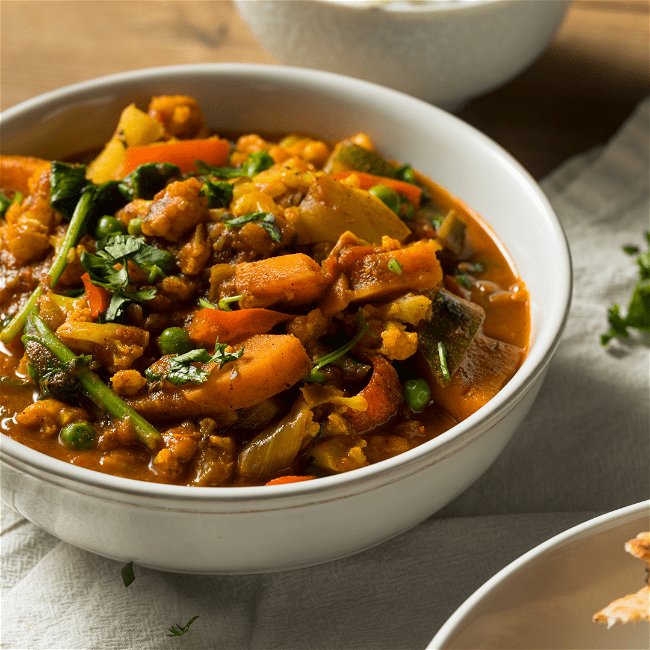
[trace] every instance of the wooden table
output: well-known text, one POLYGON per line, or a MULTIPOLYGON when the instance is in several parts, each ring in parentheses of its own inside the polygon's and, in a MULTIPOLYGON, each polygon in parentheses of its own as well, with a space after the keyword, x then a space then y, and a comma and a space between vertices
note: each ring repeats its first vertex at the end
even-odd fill
MULTIPOLYGON (((527 70, 505 86, 468 103, 457 115, 480 129, 509 150, 535 177, 541 178, 568 158, 605 142, 650 91, 650 2, 646 0, 575 0, 563 24, 546 53, 527 70)), ((3 110, 29 98, 64 85, 107 74, 157 65, 204 62, 239 62, 274 63, 273 59, 259 46, 238 15, 230 0, 0 0, 1 57, 0 68, 0 106, 3 110)))

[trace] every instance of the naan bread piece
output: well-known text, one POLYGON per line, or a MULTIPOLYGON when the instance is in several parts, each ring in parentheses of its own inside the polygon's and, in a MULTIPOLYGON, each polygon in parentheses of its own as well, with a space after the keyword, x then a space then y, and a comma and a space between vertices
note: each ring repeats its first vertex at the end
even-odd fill
POLYGON ((625 550, 633 556, 644 560, 650 568, 650 532, 639 533, 637 537, 629 541, 625 545, 625 550))
POLYGON ((646 580, 649 584, 636 593, 630 594, 612 602, 593 616, 593 621, 607 623, 608 628, 618 622, 624 623, 640 621, 650 621, 650 533, 645 531, 625 544, 625 550, 632 555, 646 562, 646 580))
POLYGON ((643 620, 647 621, 650 620, 649 609, 650 611, 650 587, 646 586, 635 594, 630 594, 614 601, 593 616, 594 622, 600 622, 607 623, 608 628, 618 622, 623 623, 634 622, 643 620))

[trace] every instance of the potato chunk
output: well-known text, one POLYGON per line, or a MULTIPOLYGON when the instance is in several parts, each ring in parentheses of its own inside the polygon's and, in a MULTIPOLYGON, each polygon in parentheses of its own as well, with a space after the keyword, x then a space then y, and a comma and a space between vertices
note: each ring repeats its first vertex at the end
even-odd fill
POLYGON ((315 243, 321 241, 336 242, 344 232, 349 231, 371 243, 380 243, 383 236, 387 235, 401 241, 410 235, 410 230, 400 218, 378 198, 363 190, 348 186, 327 176, 321 176, 316 180, 299 206, 300 215, 295 224, 297 235, 297 241, 299 245, 315 243))
POLYGON ((315 300, 324 293, 328 285, 321 268, 313 259, 303 253, 295 253, 252 262, 243 263, 236 265, 235 284, 237 293, 245 296, 241 303, 241 307, 267 307, 276 303, 285 303, 291 305, 307 304, 315 300))

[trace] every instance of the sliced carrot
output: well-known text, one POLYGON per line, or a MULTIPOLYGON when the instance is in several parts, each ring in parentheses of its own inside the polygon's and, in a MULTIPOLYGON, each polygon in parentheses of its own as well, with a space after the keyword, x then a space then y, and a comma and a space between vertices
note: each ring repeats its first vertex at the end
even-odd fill
POLYGON ((271 480, 264 485, 281 485, 294 483, 307 481, 316 478, 315 476, 283 476, 271 480))
POLYGON ((358 171, 352 170, 342 171, 331 175, 335 180, 342 180, 354 174, 359 178, 360 183, 359 188, 367 190, 377 185, 385 185, 393 189, 399 194, 408 199, 412 204, 415 209, 419 208, 422 192, 421 188, 408 182, 358 171))
POLYGON ((93 318, 97 318, 100 314, 105 312, 109 307, 111 300, 111 292, 105 288, 94 285, 91 281, 88 273, 84 273, 81 277, 85 288, 85 296, 93 318))
POLYGON ((219 343, 234 343, 256 334, 267 334, 276 324, 291 319, 291 315, 262 308, 254 308, 231 311, 226 311, 210 308, 204 308, 196 312, 188 329, 189 336, 195 343, 213 345, 218 337, 219 343))
POLYGON ((367 399, 368 407, 366 411, 359 411, 347 409, 344 415, 354 427, 358 433, 363 433, 383 424, 395 414, 403 399, 403 390, 397 372, 390 362, 380 355, 374 355, 369 358, 373 366, 373 373, 368 384, 359 394, 367 399))
POLYGON ((200 160, 212 166, 222 166, 227 164, 229 152, 231 148, 228 140, 214 137, 205 139, 181 140, 141 146, 134 146, 126 148, 122 172, 124 177, 141 164, 166 162, 178 166, 182 173, 187 173, 195 170, 195 161, 200 160))

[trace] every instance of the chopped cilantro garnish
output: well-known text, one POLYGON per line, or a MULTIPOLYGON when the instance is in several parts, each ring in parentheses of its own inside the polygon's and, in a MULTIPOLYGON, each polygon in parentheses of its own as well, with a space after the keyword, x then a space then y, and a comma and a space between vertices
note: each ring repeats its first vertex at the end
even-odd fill
POLYGON ((397 259, 393 258, 391 258, 388 263, 388 267, 390 271, 391 271, 397 275, 402 275, 403 271, 402 270, 402 266, 397 259))
MULTIPOLYGON (((650 250, 638 255, 640 249, 635 246, 626 246, 623 250, 630 255, 637 255, 636 262, 639 268, 638 280, 633 290, 627 309, 627 314, 622 316, 619 304, 614 304, 608 311, 608 321, 610 328, 605 334, 601 335, 601 344, 605 345, 614 338, 628 339, 630 335, 628 328, 634 329, 645 334, 650 334, 650 250)), ((650 232, 646 232, 645 237, 650 246, 650 232)))
POLYGON ((247 176, 250 178, 270 168, 274 163, 273 158, 265 151, 259 151, 249 154, 247 161, 243 166, 243 170, 245 170, 247 176))
POLYGON ((203 177, 211 176, 223 179, 234 179, 248 176, 247 177, 251 178, 257 174, 271 167, 274 163, 273 158, 266 151, 260 151, 249 154, 247 159, 241 167, 218 167, 212 166, 198 159, 195 163, 197 174, 203 177))
POLYGON ((81 254, 81 263, 93 284, 107 289, 113 292, 110 304, 102 319, 107 322, 115 322, 121 318, 127 305, 131 302, 143 302, 153 299, 156 293, 154 288, 135 290, 128 288, 132 284, 127 263, 132 262, 148 275, 147 281, 151 283, 166 276, 173 266, 174 260, 173 255, 167 251, 157 249, 145 243, 144 239, 126 235, 116 235, 98 242, 96 255, 85 252, 81 254))
POLYGON ((268 233, 272 240, 278 243, 282 243, 282 231, 277 225, 273 214, 260 211, 225 220, 224 223, 229 227, 240 227, 248 223, 256 223, 268 233))
POLYGON ((183 354, 174 356, 169 361, 165 373, 155 373, 150 368, 145 371, 145 376, 151 381, 159 381, 164 379, 177 386, 189 383, 199 384, 205 382, 208 378, 210 373, 204 369, 192 364, 199 363, 216 363, 220 369, 230 362, 239 359, 244 351, 244 346, 236 352, 226 352, 227 344, 216 342, 214 355, 210 355, 205 348, 195 349, 183 354))

